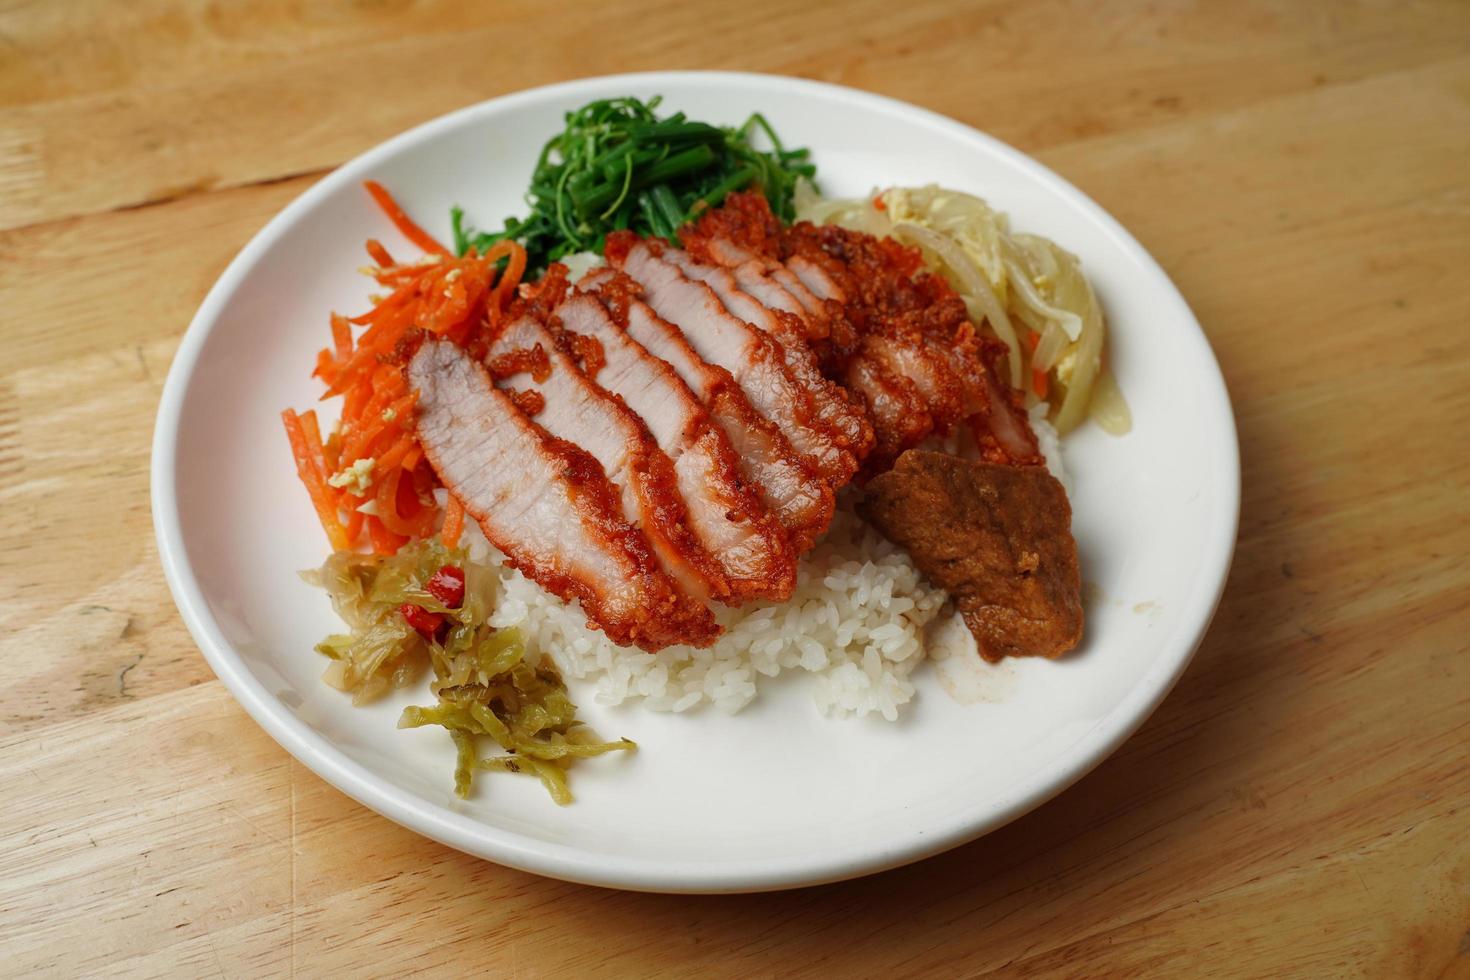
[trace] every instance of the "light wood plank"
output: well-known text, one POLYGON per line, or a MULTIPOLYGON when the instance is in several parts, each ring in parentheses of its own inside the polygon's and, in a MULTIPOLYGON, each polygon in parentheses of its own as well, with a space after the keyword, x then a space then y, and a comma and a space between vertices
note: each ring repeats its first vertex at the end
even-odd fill
POLYGON ((898 5, 876 0, 844 5, 840 14, 821 4, 708 5, 603 3, 579 6, 576 17, 546 17, 534 7, 470 10, 472 5, 430 4, 403 17, 321 15, 316 5, 190 7, 152 1, 100 36, 85 33, 89 5, 27 4, 9 15, 22 41, 0 75, 0 111, 0 229, 327 169, 414 123, 504 92, 576 76, 673 67, 729 68, 803 75, 883 90, 955 116, 1030 150, 1359 77, 1463 53, 1470 30, 1470 7, 1372 4, 1325 12, 1300 4, 1158 8, 1142 19, 1128 6, 925 2, 898 5), (509 71, 500 52, 506 37, 517 38, 509 71))
POLYGON ((1464 519, 1470 420, 1470 304, 1458 282, 1470 263, 1470 33, 1464 4, 1244 5, 872 4, 842 16, 819 6, 592 5, 555 19, 529 9, 493 15, 444 2, 340 9, 277 2, 245 9, 149 0, 124 7, 88 3, 0 5, 0 229, 0 514, 0 788, 0 975, 335 975, 430 970, 517 976, 866 975, 1456 976, 1470 972, 1470 523, 1464 519), (1162 260, 1206 325, 1236 400, 1245 478, 1239 554, 1213 630, 1177 690, 1118 754, 1052 804, 980 841, 912 867, 859 881, 784 894, 692 900, 581 888, 495 867, 424 840, 363 809, 302 769, 255 726, 211 676, 173 610, 154 554, 147 500, 148 445, 159 386, 185 323, 236 249, 324 168, 431 114, 523 84, 600 71, 674 64, 759 67, 848 81, 942 109, 1031 149, 1115 213, 1162 260), (519 39, 513 73, 486 55, 506 33, 519 39))

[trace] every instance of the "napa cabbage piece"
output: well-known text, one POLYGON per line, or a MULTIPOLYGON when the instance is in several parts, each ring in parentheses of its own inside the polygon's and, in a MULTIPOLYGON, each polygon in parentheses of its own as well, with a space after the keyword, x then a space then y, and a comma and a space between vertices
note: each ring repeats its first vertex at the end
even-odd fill
POLYGON ((399 720, 400 729, 437 725, 447 730, 456 748, 455 793, 468 798, 476 771, 503 771, 537 776, 558 805, 573 802, 566 772, 577 760, 616 751, 636 750, 631 740, 603 741, 576 717, 576 708, 557 669, 548 657, 532 662, 519 630, 494 628, 488 622, 495 609, 495 576, 492 570, 470 559, 464 550, 448 549, 436 538, 410 544, 391 557, 336 551, 318 570, 302 573, 306 581, 325 589, 350 632, 328 636, 315 648, 331 660, 323 680, 352 696, 354 704, 365 704, 432 674, 429 688, 437 703, 404 708, 399 720), (463 572, 464 594, 458 605, 450 607, 428 588, 431 579, 447 565, 463 572), (416 605, 442 622, 430 636, 410 627, 401 610, 405 604, 416 605), (490 742, 506 754, 483 758, 480 750, 490 742))
POLYGON ((1072 430, 1090 415, 1106 431, 1119 435, 1131 429, 1131 415, 1121 393, 1104 364, 1105 322, 1094 292, 1076 257, 1045 237, 1013 232, 1007 217, 976 196, 931 185, 912 188, 891 188, 860 199, 822 199, 807 182, 797 185, 794 201, 798 218, 893 238, 919 248, 929 269, 942 276, 958 291, 975 323, 984 323, 1008 348, 1009 383, 1027 393, 1029 404, 1048 402, 1048 416, 1062 435, 1072 430))

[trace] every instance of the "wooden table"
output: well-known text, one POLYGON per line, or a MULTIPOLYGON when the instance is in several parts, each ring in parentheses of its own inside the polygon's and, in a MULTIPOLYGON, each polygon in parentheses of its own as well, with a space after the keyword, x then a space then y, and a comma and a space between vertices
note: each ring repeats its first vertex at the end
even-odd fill
POLYGON ((728 974, 1470 976, 1470 292, 1470 6, 1441 4, 869 2, 840 10, 785 2, 566 5, 566 16, 456 4, 98 3, 0 4, 0 665, 0 974, 338 974, 442 967, 512 976, 728 974), (355 804, 304 770, 252 723, 212 676, 177 617, 158 566, 148 508, 148 445, 161 380, 190 315, 235 252, 268 218, 331 167, 407 126, 503 91, 587 74, 670 67, 743 68, 824 78, 914 101, 988 130, 1060 170, 1132 229, 1173 275, 1208 331, 1233 392, 1243 448, 1244 498, 1238 555, 1214 629, 1174 695, 1121 751, 1061 798, 985 839, 912 867, 855 882, 774 895, 696 899, 627 894, 549 881, 481 862, 413 835, 355 804))

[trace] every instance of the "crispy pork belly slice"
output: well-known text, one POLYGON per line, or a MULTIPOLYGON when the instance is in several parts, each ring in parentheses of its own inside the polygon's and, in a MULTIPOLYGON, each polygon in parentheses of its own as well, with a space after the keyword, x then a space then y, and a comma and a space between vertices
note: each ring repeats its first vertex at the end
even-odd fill
POLYGON ((682 243, 694 259, 726 267, 740 287, 780 317, 794 312, 791 303, 764 283, 780 285, 807 314, 807 335, 825 376, 842 383, 870 409, 878 444, 863 462, 864 476, 883 471, 901 451, 927 439, 965 446, 988 461, 1024 465, 1040 460, 1019 393, 1006 386, 994 363, 997 341, 978 335, 962 299, 940 278, 924 270, 921 252, 891 240, 837 227, 800 222, 783 228, 759 193, 735 193, 679 233, 682 243), (811 328, 826 314, 826 332, 811 328))
POLYGON ((768 307, 795 314, 810 326, 807 336, 821 336, 810 331, 821 329, 828 313, 825 301, 820 299, 792 272, 773 258, 754 256, 735 264, 725 262, 719 263, 731 269, 741 287, 768 307))
MULTIPOLYGON (((1025 409, 1023 396, 1002 379, 1007 348, 998 341, 979 337, 971 324, 963 323, 948 338, 926 336, 929 352, 943 359, 958 381, 957 396, 960 401, 960 414, 971 430, 974 446, 961 440, 962 452, 991 462, 1015 465, 1041 465, 1045 463, 1025 409)), ((926 394, 932 407, 937 401, 926 394)))
MULTIPOLYGON (((818 298, 789 268, 774 257, 755 252, 721 238, 695 240, 691 246, 691 255, 732 268, 742 288, 757 274, 780 287, 799 304, 803 319, 805 338, 818 344, 830 339, 846 350, 854 343, 853 328, 847 321, 843 305, 835 300, 818 298)), ((768 297, 752 292, 767 306, 777 308, 771 300, 780 294, 768 297)), ((819 269, 813 275, 825 275, 819 269)))
POLYGON ((656 254, 647 242, 637 241, 622 259, 622 268, 643 287, 646 302, 664 319, 678 327, 701 359, 728 370, 757 412, 774 423, 799 454, 834 488, 848 480, 853 468, 849 457, 817 423, 810 389, 792 378, 785 365, 785 352, 772 336, 729 313, 711 287, 689 278, 675 264, 656 254))
MULTIPOLYGON (((791 377, 809 391, 816 421, 835 445, 844 451, 834 488, 838 488, 849 480, 873 444, 873 429, 861 410, 850 402, 843 390, 822 376, 814 354, 808 346, 799 303, 781 287, 757 274, 740 279, 735 270, 695 262, 687 253, 669 249, 663 255, 690 278, 703 282, 714 291, 729 313, 776 338, 782 346, 785 364, 791 377)), ((737 268, 749 269, 749 264, 737 268)))
MULTIPOLYGON (((760 257, 757 252, 743 245, 738 244, 723 236, 707 238, 703 242, 703 253, 700 258, 707 257, 712 263, 733 267, 760 257)), ((682 235, 687 240, 687 232, 682 235)))
POLYGON ((708 645, 715 638, 689 600, 678 592, 657 563, 643 534, 621 518, 619 499, 594 458, 571 443, 551 437, 519 409, 507 393, 495 388, 487 371, 454 343, 432 340, 423 344, 408 366, 409 383, 418 393, 416 426, 426 457, 446 487, 453 493, 511 565, 563 600, 579 599, 591 625, 602 630, 615 642, 654 651, 673 644, 708 645))
POLYGON ((967 401, 965 386, 945 353, 921 334, 913 333, 896 336, 887 334, 875 335, 865 349, 865 355, 877 358, 890 375, 907 379, 923 401, 932 418, 935 434, 944 435, 964 416, 967 401))
POLYGON ((809 291, 821 300, 830 300, 840 303, 846 303, 846 293, 829 272, 810 258, 802 255, 793 255, 784 264, 809 291))
POLYGON ((791 270, 784 266, 773 262, 768 267, 763 269, 765 275, 786 289, 797 301, 808 315, 808 321, 815 328, 820 329, 821 321, 825 321, 830 314, 825 301, 816 296, 791 270))
MULTIPOLYGON (((537 390, 544 405, 533 417, 551 435, 578 445, 596 459, 610 483, 619 492, 624 519, 642 529, 661 565, 686 594, 697 600, 729 593, 718 564, 690 532, 688 516, 671 463, 636 414, 592 381, 560 347, 556 336, 535 318, 523 316, 513 321, 496 337, 488 352, 490 369, 498 388, 514 391, 537 390), (533 351, 540 346, 550 370, 542 378, 524 370, 517 352, 533 351), (510 363, 513 373, 503 376, 499 365, 510 363)), ((715 629, 712 613, 704 609, 711 630, 715 629)))
POLYGON ((924 398, 910 380, 886 367, 892 361, 892 352, 885 348, 891 343, 887 338, 875 335, 863 338, 859 350, 847 361, 844 379, 848 387, 863 399, 874 424, 876 444, 865 462, 865 474, 883 472, 906 449, 918 444, 935 430, 934 419, 924 398))
POLYGON ((591 295, 574 294, 555 310, 565 330, 599 341, 605 361, 595 377, 597 384, 618 397, 645 422, 661 450, 671 459, 678 486, 688 510, 691 531, 718 564, 727 587, 715 597, 737 604, 755 598, 786 600, 794 589, 796 561, 786 530, 748 482, 740 476, 740 460, 723 431, 715 425, 700 400, 667 362, 649 353, 591 295))
POLYGON ((799 553, 807 550, 830 524, 836 502, 833 490, 807 467, 778 429, 754 410, 728 371, 701 360, 680 330, 661 318, 643 301, 633 301, 627 308, 627 333, 651 354, 667 363, 703 404, 717 427, 723 432, 737 454, 741 473, 790 535, 792 547, 799 553))
POLYGON ((856 342, 854 327, 848 320, 843 304, 834 299, 822 299, 814 293, 786 266, 774 261, 758 260, 766 277, 783 287, 801 306, 805 312, 806 336, 812 340, 815 349, 850 349, 856 342))
POLYGON ((829 314, 825 301, 819 298, 789 269, 771 256, 762 255, 723 237, 697 240, 698 252, 692 244, 689 252, 699 260, 730 268, 743 288, 766 306, 798 314, 809 326, 807 337, 825 336, 812 330, 821 331, 829 314), (781 292, 767 292, 762 282, 774 283, 781 292), (788 300, 795 300, 795 306, 788 305, 788 300))
POLYGON ((995 378, 984 361, 981 346, 969 325, 965 325, 950 339, 888 328, 866 336, 849 364, 849 378, 861 377, 866 383, 862 390, 875 420, 879 445, 864 464, 868 475, 886 470, 902 451, 919 446, 930 438, 944 439, 961 429, 960 447, 965 455, 997 462, 1031 466, 1042 460, 1019 398, 995 378), (886 391, 875 395, 875 378, 885 382, 886 391))
POLYGON ((690 278, 709 285, 729 312, 773 335, 785 345, 791 338, 806 340, 805 322, 806 312, 789 292, 763 274, 760 263, 754 260, 732 267, 697 262, 689 253, 669 248, 662 256, 675 264, 690 278))
POLYGON ((1018 465, 1042 465, 1045 461, 1039 450, 1037 438, 1019 404, 1017 394, 1009 386, 998 380, 996 371, 985 371, 987 409, 972 416, 970 421, 975 439, 979 445, 981 458, 1018 465))
POLYGON ((790 314, 804 327, 809 312, 789 290, 768 276, 762 262, 752 261, 728 269, 739 289, 773 312, 790 314))
MULTIPOLYGON (((825 300, 817 295, 790 269, 779 262, 782 227, 760 194, 735 193, 721 207, 705 211, 696 222, 680 231, 680 237, 688 250, 698 261, 734 268, 753 264, 766 276, 785 288, 815 320, 810 325, 819 328, 830 314, 825 300)), ((820 277, 824 274, 818 269, 813 275, 820 277)), ((774 304, 762 299, 769 306, 774 304)))

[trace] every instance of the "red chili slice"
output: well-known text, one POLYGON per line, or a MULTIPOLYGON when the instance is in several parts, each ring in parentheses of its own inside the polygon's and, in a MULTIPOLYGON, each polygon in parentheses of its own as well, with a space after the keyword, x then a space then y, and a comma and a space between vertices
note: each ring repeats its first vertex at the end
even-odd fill
POLYGON ((440 614, 430 612, 417 605, 410 603, 404 603, 399 607, 399 611, 409 625, 427 639, 433 639, 444 622, 444 617, 440 614))
POLYGON ((457 608, 463 603, 465 588, 465 575, 461 568, 445 564, 426 583, 425 590, 437 599, 447 608, 457 608))

